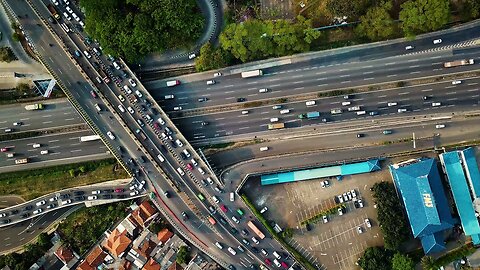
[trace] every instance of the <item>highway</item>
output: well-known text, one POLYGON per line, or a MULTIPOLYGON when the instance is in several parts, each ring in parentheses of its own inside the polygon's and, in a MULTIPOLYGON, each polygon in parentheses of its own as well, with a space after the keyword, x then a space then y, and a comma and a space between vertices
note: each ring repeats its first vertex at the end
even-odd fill
POLYGON ((37 137, 20 139, 9 141, 0 142, 0 148, 7 150, 0 159, 0 172, 3 172, 38 167, 39 163, 43 166, 55 165, 69 163, 82 160, 90 160, 111 157, 106 146, 100 141, 81 142, 79 137, 83 136, 92 135, 92 131, 80 131, 74 132, 46 135, 37 137), (15 159, 28 158, 30 163, 15 165, 15 159), (33 144, 40 144, 40 148, 33 148, 33 144), (40 151, 48 150, 48 153, 42 155, 40 151), (6 154, 15 154, 10 159, 6 154))
POLYGON ((67 127, 84 123, 79 115, 65 99, 56 99, 58 100, 53 100, 37 102, 23 103, 1 106, 0 123, 0 130, 3 130, 7 128, 13 128, 15 132, 21 131, 42 130, 53 128, 67 127), (30 111, 25 110, 24 106, 28 104, 33 104, 35 103, 41 103, 45 105, 45 109, 42 110, 30 111), (13 125, 14 122, 20 122, 23 124, 19 126, 13 125))
MULTIPOLYGON (((128 113, 118 113, 110 109, 98 99, 94 100, 90 95, 91 85, 86 83, 82 75, 70 60, 70 56, 60 49, 61 45, 52 37, 48 31, 42 31, 43 26, 39 27, 33 20, 36 16, 28 6, 11 5, 16 14, 28 14, 28 19, 20 19, 25 31, 29 34, 29 38, 36 47, 51 69, 55 71, 67 87, 71 87, 79 91, 72 91, 75 98, 104 135, 108 130, 112 130, 116 138, 110 141, 114 148, 121 144, 125 149, 124 159, 133 172, 138 170, 137 179, 152 179, 156 188, 162 193, 171 189, 169 185, 157 171, 152 163, 153 160, 146 160, 145 164, 140 161, 145 152, 153 154, 163 153, 170 164, 178 163, 179 149, 175 150, 171 144, 166 144, 165 148, 174 153, 174 157, 161 148, 162 142, 153 131, 152 124, 148 127, 144 127, 143 131, 148 139, 142 141, 144 146, 138 152, 136 143, 132 140, 128 132, 135 131, 138 125, 136 120, 145 115, 141 109, 141 105, 145 106, 145 100, 141 98, 142 105, 128 102, 135 110, 134 116, 128 113), (99 114, 95 113, 95 102, 108 111, 99 114), (120 118, 126 122, 130 130, 125 130, 119 122, 113 120, 120 118), (130 156, 133 157, 134 162, 128 162, 130 156), (136 164, 141 164, 138 168, 136 164)), ((192 213, 188 222, 183 222, 178 218, 182 211, 190 212, 182 199, 178 196, 173 195, 168 199, 160 195, 164 198, 158 198, 156 202, 163 206, 165 211, 170 214, 169 220, 173 219, 177 229, 182 228, 188 237, 192 238, 210 252, 216 255, 216 259, 237 265, 241 265, 239 261, 243 259, 251 262, 256 260, 248 257, 253 255, 225 256, 225 251, 219 249, 210 243, 220 240, 225 245, 236 247, 239 243, 231 238, 223 226, 210 227, 203 225, 206 219, 198 220, 192 213)), ((68 37, 58 25, 52 25, 53 29, 62 37, 68 49, 72 52, 77 48, 82 51, 87 49, 77 33, 68 37)), ((163 167, 167 174, 180 184, 185 181, 185 193, 194 198, 198 189, 203 188, 178 177, 172 165, 163 167)), ((99 89, 113 105, 116 109, 121 102, 116 97, 121 93, 118 87, 101 84, 99 89)), ((76 59, 87 73, 90 78, 94 79, 97 75, 86 57, 76 59)), ((200 212, 200 216, 204 217, 208 215, 208 211, 205 205, 194 199, 192 203, 200 212)), ((40 1, 34 1, 43 17, 48 16, 48 12, 40 1)), ((103 55, 95 58, 106 66, 107 61, 103 55)), ((278 245, 275 241, 267 240, 262 245, 278 245)), ((195 171, 196 177, 200 177, 200 172, 195 171)), ((181 165, 185 168, 185 163, 181 160, 181 165)), ((114 69, 109 72, 119 72, 114 69)))

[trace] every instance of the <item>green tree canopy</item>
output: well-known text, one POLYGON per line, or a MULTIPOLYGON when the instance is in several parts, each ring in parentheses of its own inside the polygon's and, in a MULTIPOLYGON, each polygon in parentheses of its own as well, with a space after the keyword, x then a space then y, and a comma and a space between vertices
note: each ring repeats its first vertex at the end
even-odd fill
POLYGON ((461 8, 460 11, 463 19, 467 21, 470 20, 475 19, 480 17, 480 1, 476 0, 464 0, 459 2, 461 8))
POLYGON ((387 250, 382 247, 368 247, 360 258, 358 262, 359 266, 364 270, 392 270, 392 262, 391 264, 392 255, 391 251, 387 250))
POLYGON ((194 41, 200 37, 204 23, 204 19, 194 0, 81 0, 80 5, 85 10, 86 18, 86 30, 91 36, 99 41, 105 52, 116 56, 120 56, 131 62, 137 61, 148 54, 155 52, 162 52, 168 49, 185 48, 192 45, 194 41))
POLYGON ((236 58, 243 62, 265 58, 273 56, 277 57, 295 53, 308 51, 310 47, 311 42, 320 36, 319 31, 314 31, 311 27, 311 21, 299 16, 295 23, 284 20, 268 21, 262 21, 254 19, 245 22, 241 24, 229 24, 220 36, 220 42, 221 46, 225 51, 229 52, 236 58))
POLYGON ((230 55, 221 48, 214 48, 211 43, 208 42, 201 47, 200 51, 200 55, 195 60, 195 66, 197 71, 204 71, 208 70, 221 68, 227 66, 230 62, 230 55))
POLYGON ((189 251, 187 246, 181 246, 178 251, 176 259, 177 263, 182 264, 186 263, 189 258, 189 251))
POLYGON ((326 6, 329 11, 335 16, 347 16, 349 21, 354 20, 358 18, 362 15, 364 15, 367 10, 371 5, 373 1, 369 0, 328 0, 326 6))
POLYGON ((450 16, 449 0, 410 0, 401 5, 402 10, 400 12, 399 17, 402 22, 403 31, 407 37, 411 37, 419 33, 436 30, 441 28, 449 22, 450 16))
POLYGON ((368 10, 367 14, 360 18, 361 22, 356 30, 358 35, 366 37, 371 40, 374 41, 382 40, 390 37, 394 35, 395 31, 395 24, 389 13, 392 8, 391 2, 387 2, 387 3, 378 7, 374 7, 368 10))
POLYGON ((411 258, 407 256, 400 253, 396 253, 393 257, 392 262, 392 270, 414 270, 415 264, 411 258))

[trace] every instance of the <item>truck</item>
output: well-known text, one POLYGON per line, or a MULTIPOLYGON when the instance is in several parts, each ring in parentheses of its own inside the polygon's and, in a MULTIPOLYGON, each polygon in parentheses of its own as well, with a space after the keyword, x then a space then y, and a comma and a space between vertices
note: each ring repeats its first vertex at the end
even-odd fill
POLYGON ((255 77, 263 75, 263 71, 260 69, 256 70, 254 70, 242 72, 241 75, 242 78, 248 78, 255 77))
POLYGON ((40 110, 44 109, 43 108, 43 104, 38 103, 34 104, 26 105, 25 108, 27 111, 40 110))
POLYGON ((82 136, 80 137, 80 141, 83 142, 93 141, 100 140, 100 136, 98 135, 89 135, 87 136, 82 136))
POLYGON ((215 219, 211 216, 210 217, 209 215, 208 220, 212 225, 215 225, 216 223, 215 219))
POLYGON ((277 123, 273 124, 269 124, 268 127, 269 130, 281 129, 285 128, 285 124, 283 123, 277 123))
POLYGON ((98 69, 98 72, 103 81, 108 84, 111 80, 110 79, 103 70, 104 69, 98 69))
POLYGON ((247 225, 261 240, 265 238, 265 236, 255 225, 252 221, 249 221, 247 224, 247 225))
POLYGON ((316 111, 312 112, 310 112, 302 114, 301 113, 298 117, 301 119, 315 119, 319 117, 320 115, 320 113, 316 111))
POLYGON ((474 63, 474 59, 464 59, 462 60, 458 60, 449 62, 445 62, 444 65, 445 68, 460 66, 469 65, 473 65, 474 63))
POLYGON ((332 109, 331 112, 332 115, 339 114, 343 113, 342 112, 342 109, 332 109))
POLYGON ((360 106, 351 106, 353 107, 349 107, 348 110, 349 111, 359 111, 361 109, 360 106))
POLYGON ((141 140, 146 140, 147 138, 145 134, 140 129, 136 129, 136 130, 135 132, 143 139, 141 140))
POLYGON ((47 7, 51 14, 56 20, 60 20, 60 16, 57 11, 55 7, 52 4, 48 4, 47 7))
POLYGON ((24 164, 28 163, 28 158, 23 158, 21 159, 17 159, 15 160, 15 164, 24 164))

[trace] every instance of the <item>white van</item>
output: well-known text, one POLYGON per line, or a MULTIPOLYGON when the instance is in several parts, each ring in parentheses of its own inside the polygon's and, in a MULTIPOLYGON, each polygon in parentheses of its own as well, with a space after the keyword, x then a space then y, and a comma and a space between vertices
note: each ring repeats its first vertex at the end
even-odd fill
POLYGON ((248 110, 244 110, 241 112, 243 116, 244 115, 245 115, 249 113, 249 111, 248 110))
POLYGON ((269 150, 269 147, 262 147, 261 146, 260 151, 265 151, 269 150))
POLYGON ((179 167, 178 169, 177 167, 177 172, 182 176, 186 175, 185 174, 183 170, 179 167))
POLYGON ((123 113, 126 111, 124 106, 120 104, 119 106, 118 104, 118 109, 123 113))
POLYGON ((274 263, 277 267, 281 267, 281 265, 277 259, 274 259, 274 263))
POLYGON ((396 102, 391 102, 387 103, 387 106, 391 107, 392 106, 397 106, 398 103, 396 102))
POLYGON ((174 95, 172 94, 168 95, 165 95, 164 98, 165 100, 174 99, 174 95))
POLYGON ((432 107, 441 106, 441 103, 439 102, 433 102, 432 105, 432 107))
POLYGON ((38 148, 41 147, 41 144, 35 143, 31 146, 34 148, 38 148))
POLYGON ((197 168, 199 172, 203 175, 205 174, 205 171, 200 167, 197 168))
POLYGON ((281 256, 275 251, 274 250, 273 254, 276 259, 280 260, 281 258, 281 256))
POLYGON ((216 83, 215 80, 208 80, 207 83, 207 85, 212 85, 216 83))
POLYGON ((120 68, 120 65, 115 62, 113 62, 113 65, 115 69, 120 70, 121 66, 120 68))
POLYGON ((164 162, 165 161, 164 157, 160 154, 158 154, 157 157, 158 158, 160 162, 164 162))
POLYGON ((97 111, 100 112, 101 110, 101 109, 98 103, 97 102, 94 106, 97 111))
POLYGON ((214 183, 212 179, 210 178, 212 177, 207 177, 206 179, 209 184, 213 185, 214 183))
POLYGON ((307 107, 308 106, 314 106, 316 103, 316 101, 311 100, 313 101, 308 101, 305 103, 307 107))
POLYGON ((347 106, 351 104, 351 102, 349 101, 344 101, 343 103, 342 101, 342 106, 347 106))
POLYGON ((281 114, 286 114, 290 113, 290 109, 283 109, 285 110, 281 110, 280 113, 281 114))
POLYGON ((366 113, 366 111, 357 111, 356 114, 359 115, 365 115, 366 113))
POLYGON ((438 124, 434 127, 437 129, 441 129, 445 128, 445 124, 438 124))
POLYGON ((463 82, 459 80, 454 80, 456 81, 452 81, 452 85, 455 85, 460 84, 463 82))
POLYGON ((263 89, 259 89, 259 93, 267 93, 268 91, 268 89, 266 88, 261 88, 263 89))
POLYGON ((272 122, 278 122, 279 120, 279 118, 270 118, 270 122, 274 123, 272 122))
POLYGON ((49 150, 43 150, 40 152, 41 155, 45 155, 49 153, 49 150))
POLYGON ((185 149, 181 152, 183 152, 187 158, 191 157, 191 155, 187 149, 185 149))
POLYGON ((397 110, 399 114, 400 113, 407 112, 407 109, 405 108, 401 108, 397 110))
POLYGON ((167 81, 166 83, 167 87, 172 87, 180 84, 180 81, 178 80, 175 80, 171 81, 167 81))
POLYGON ((235 198, 234 192, 230 192, 230 201, 233 202, 234 202, 235 198))
POLYGON ((198 165, 197 161, 193 158, 192 157, 191 162, 193 166, 198 166, 198 165))
POLYGON ((212 196, 212 200, 216 203, 218 204, 220 202, 218 198, 216 196, 212 196))

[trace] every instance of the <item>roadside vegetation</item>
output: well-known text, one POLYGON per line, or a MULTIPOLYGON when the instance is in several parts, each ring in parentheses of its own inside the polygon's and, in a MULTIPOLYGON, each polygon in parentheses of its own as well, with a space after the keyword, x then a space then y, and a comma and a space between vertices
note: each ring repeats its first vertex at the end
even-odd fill
MULTIPOLYGON (((40 100, 44 99, 43 97, 38 95, 35 91, 35 88, 31 85, 27 83, 20 83, 13 89, 0 89, 0 105, 7 104, 40 100)), ((51 94, 50 99, 54 98, 65 97, 64 93, 57 89, 55 87, 51 94)))
POLYGON ((82 256, 97 242, 104 232, 114 224, 127 216, 129 203, 131 202, 125 201, 115 203, 85 208, 80 209, 67 217, 59 226, 57 230, 62 237, 62 240, 75 251, 82 256))
POLYGON ((20 253, 15 252, 4 255, 0 255, 0 269, 7 269, 4 267, 9 267, 8 269, 17 270, 27 270, 52 247, 51 241, 51 236, 45 233, 40 233, 35 244, 28 244, 24 246, 24 252, 20 253))
POLYGON ((115 159, 104 159, 106 160, 92 161, 34 169, 3 173, 0 174, 0 194, 20 195, 24 200, 30 200, 49 193, 67 188, 103 182, 117 179, 128 178, 128 174, 124 171, 122 167, 118 165, 115 159))
POLYGON ((189 49, 201 35, 205 22, 195 0, 160 0, 156 1, 142 0, 111 0, 107 1, 89 0, 80 0, 80 5, 85 12, 86 18, 86 32, 94 39, 99 41, 105 53, 121 57, 130 63, 137 62, 150 53, 162 53, 167 50, 178 49, 189 49))
POLYGON ((11 49, 10 47, 0 47, 0 62, 5 62, 9 63, 17 59, 15 55, 11 49))

